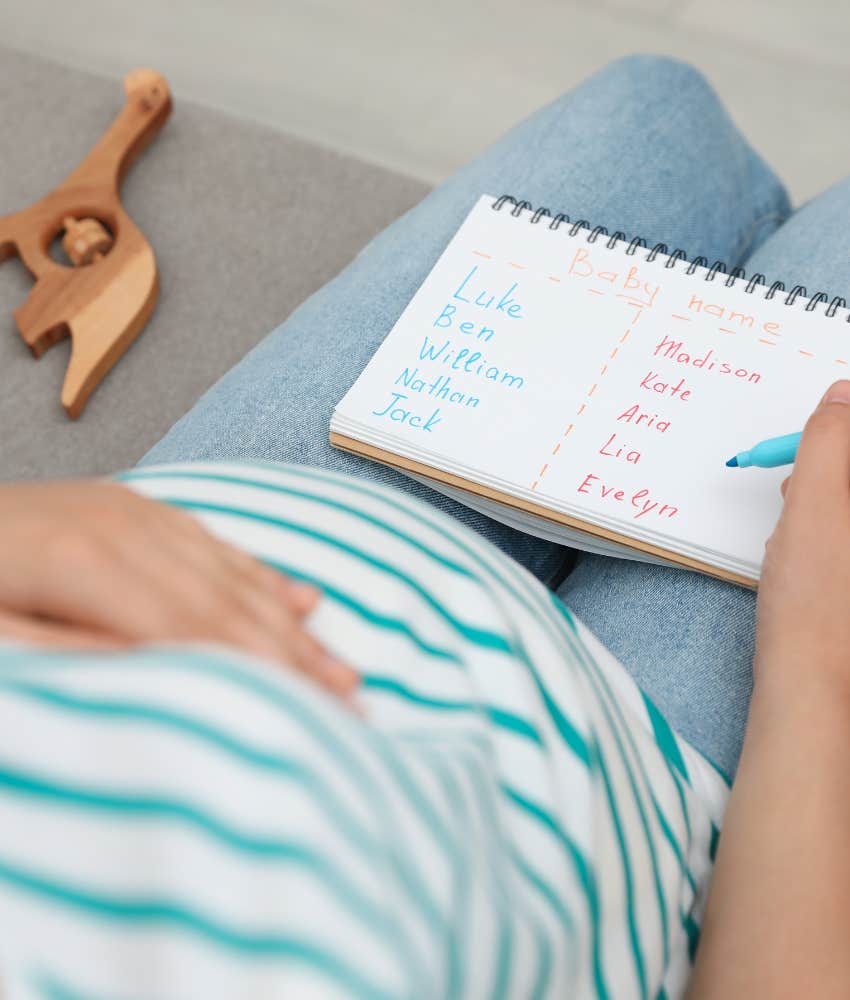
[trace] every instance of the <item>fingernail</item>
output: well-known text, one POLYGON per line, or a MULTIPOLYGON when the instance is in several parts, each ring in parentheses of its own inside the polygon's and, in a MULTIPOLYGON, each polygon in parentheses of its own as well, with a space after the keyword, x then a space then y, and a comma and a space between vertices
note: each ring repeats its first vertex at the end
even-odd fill
POLYGON ((842 380, 834 384, 828 389, 823 398, 822 402, 826 404, 838 403, 841 404, 850 404, 850 380, 842 380))
POLYGON ((359 675, 352 667, 332 656, 326 655, 319 658, 316 665, 321 673, 334 683, 344 687, 351 687, 359 683, 359 675))
POLYGON ((307 584, 296 583, 292 581, 287 581, 288 591, 290 597, 299 602, 305 606, 313 607, 317 604, 321 597, 321 591, 317 588, 307 584))

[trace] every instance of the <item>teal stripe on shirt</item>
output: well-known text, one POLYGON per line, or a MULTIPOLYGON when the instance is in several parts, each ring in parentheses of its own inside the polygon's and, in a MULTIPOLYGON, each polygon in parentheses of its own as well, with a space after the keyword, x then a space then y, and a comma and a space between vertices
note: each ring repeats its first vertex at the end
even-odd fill
POLYGON ((507 800, 548 829, 562 847, 581 885, 588 908, 591 920, 590 934, 594 983, 598 998, 606 998, 610 996, 606 983, 602 964, 600 935, 601 931, 601 917, 596 879, 583 853, 549 812, 537 803, 533 802, 516 789, 502 782, 500 787, 507 800))
POLYGON ((209 917, 199 910, 167 898, 106 893, 57 879, 51 879, 16 865, 0 856, 0 880, 19 891, 110 922, 119 921, 129 926, 160 925, 171 926, 216 946, 257 959, 274 959, 292 961, 309 966, 355 995, 382 1000, 397 1000, 338 954, 304 938, 265 931, 255 932, 230 926, 209 917))
MULTIPOLYGON (((569 637, 569 641, 577 661, 597 691, 597 698, 616 742, 627 773, 634 800, 638 809, 645 840, 651 858, 664 944, 664 962, 666 966, 669 956, 669 930, 666 907, 664 902, 654 838, 650 830, 637 785, 637 781, 623 745, 622 734, 629 745, 664 838, 672 850, 680 871, 695 891, 696 882, 678 845, 669 823, 659 804, 628 722, 624 716, 618 700, 612 692, 604 674, 584 644, 569 637)), ((664 757, 670 780, 677 791, 679 780, 685 780, 668 759, 664 757)), ((683 797, 677 797, 689 828, 687 810, 683 797)))
POLYGON ((271 774, 297 784, 307 790, 335 828, 343 832, 349 844, 368 858, 376 858, 380 843, 354 816, 327 782, 301 759, 254 747, 221 728, 196 717, 151 703, 109 698, 82 697, 70 692, 42 684, 0 678, 0 689, 60 710, 107 720, 113 723, 137 723, 173 731, 180 736, 201 743, 263 775, 271 774))
POLYGON ((330 546, 355 558, 387 576, 396 580, 415 593, 453 629, 466 640, 475 645, 508 654, 513 652, 510 644, 505 637, 493 631, 468 624, 455 616, 424 586, 408 574, 389 563, 333 535, 299 524, 241 508, 203 502, 198 500, 173 499, 166 501, 175 506, 189 510, 217 514, 254 521, 307 537, 313 540, 330 546))
MULTIPOLYGON (((254 693, 270 704, 274 704, 286 718, 295 720, 316 739, 319 746, 352 775, 368 800, 380 800, 381 787, 363 766, 357 755, 352 753, 356 744, 351 740, 342 741, 324 712, 312 709, 305 698, 296 696, 291 684, 285 688, 260 675, 258 671, 236 666, 222 656, 219 660, 210 654, 199 654, 191 650, 171 650, 171 659, 165 651, 146 651, 137 657, 146 669, 164 669, 170 671, 192 671, 228 681, 254 693)), ((332 715, 338 729, 343 720, 356 729, 357 746, 368 751, 371 762, 393 777, 396 789, 404 794, 430 830, 438 830, 436 841, 442 850, 446 849, 447 841, 422 792, 405 769, 399 770, 393 753, 387 755, 387 738, 340 710, 332 715)), ((59 666, 72 667, 80 662, 80 654, 38 653, 39 662, 59 666)), ((5 658, 0 649, 0 666, 5 658)))
POLYGON ((246 858, 271 864, 278 863, 300 867, 313 874, 347 904, 357 918, 383 932, 388 931, 385 913, 345 874, 343 869, 311 846, 293 839, 253 835, 237 830, 197 806, 177 798, 143 792, 118 791, 87 787, 79 783, 65 782, 5 766, 0 761, 0 793, 36 799, 83 812, 106 813, 132 820, 147 821, 174 821, 185 824, 217 843, 246 858))
POLYGON ((500 708, 468 700, 452 700, 425 695, 414 691, 410 687, 395 679, 367 673, 362 673, 361 682, 364 689, 385 692, 423 708, 451 712, 466 712, 485 715, 494 725, 529 740, 541 747, 545 745, 537 727, 524 718, 500 708))
POLYGON ((130 482, 137 480, 194 480, 236 485, 267 491, 283 496, 301 499, 344 513, 371 525, 422 554, 443 568, 473 580, 478 579, 472 570, 435 551, 408 533, 402 531, 393 525, 362 510, 318 493, 295 489, 291 486, 264 480, 250 479, 231 474, 213 473, 204 471, 174 470, 148 471, 141 468, 117 475, 117 481, 130 482))

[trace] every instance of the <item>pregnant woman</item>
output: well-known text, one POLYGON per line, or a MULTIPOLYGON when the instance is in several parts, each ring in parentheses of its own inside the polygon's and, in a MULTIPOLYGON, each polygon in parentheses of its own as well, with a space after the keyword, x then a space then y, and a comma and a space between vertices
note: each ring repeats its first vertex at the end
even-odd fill
POLYGON ((2 486, 0 501, 0 997, 659 997, 847 996, 850 959, 845 943, 850 894, 848 747, 850 743, 850 382, 831 387, 809 422, 767 557, 758 602, 750 592, 684 571, 578 554, 505 528, 380 467, 328 448, 328 419, 481 192, 506 191, 578 218, 784 280, 841 293, 848 285, 845 184, 792 214, 782 186, 740 135, 699 73, 671 60, 637 56, 618 62, 524 123, 387 230, 201 399, 136 469, 111 482, 2 486))

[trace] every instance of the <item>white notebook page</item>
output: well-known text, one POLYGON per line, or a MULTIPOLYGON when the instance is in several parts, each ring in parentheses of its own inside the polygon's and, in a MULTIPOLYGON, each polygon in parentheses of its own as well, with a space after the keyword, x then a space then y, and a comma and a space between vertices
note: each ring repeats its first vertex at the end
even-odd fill
POLYGON ((644 248, 629 256, 622 241, 610 250, 603 235, 590 245, 586 229, 571 237, 567 225, 551 230, 546 217, 532 225, 529 211, 513 217, 510 204, 495 212, 491 195, 480 199, 355 385, 337 407, 331 429, 412 459, 649 542, 756 574, 780 508, 779 484, 788 470, 728 469, 725 460, 763 438, 799 430, 827 385, 848 373, 850 330, 844 311, 829 319, 820 308, 807 312, 804 298, 787 307, 784 292, 767 301, 762 287, 747 295, 741 280, 727 288, 722 272, 709 282, 702 267, 688 276, 686 261, 667 268, 664 254, 649 262, 644 248))

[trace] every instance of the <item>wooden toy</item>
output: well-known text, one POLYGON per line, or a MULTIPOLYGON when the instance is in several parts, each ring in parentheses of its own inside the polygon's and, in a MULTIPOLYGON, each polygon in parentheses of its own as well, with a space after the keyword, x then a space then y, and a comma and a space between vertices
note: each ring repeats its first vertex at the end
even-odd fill
POLYGON ((36 280, 25 303, 13 312, 19 333, 36 358, 65 336, 71 337, 71 353, 60 398, 70 418, 78 417, 94 389, 143 329, 158 298, 158 273, 153 249, 120 203, 119 188, 130 166, 166 122, 172 107, 168 84, 162 75, 150 69, 139 69, 125 76, 126 105, 82 163, 58 187, 25 210, 0 218, 0 263, 17 254, 36 280), (59 263, 50 256, 51 243, 64 232, 62 244, 72 266, 59 263))

